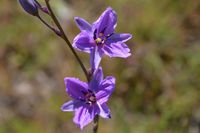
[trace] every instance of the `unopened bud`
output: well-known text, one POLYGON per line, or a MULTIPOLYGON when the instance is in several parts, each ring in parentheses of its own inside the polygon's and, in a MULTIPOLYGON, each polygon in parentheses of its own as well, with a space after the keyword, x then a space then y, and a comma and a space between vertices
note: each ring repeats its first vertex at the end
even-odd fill
POLYGON ((24 10, 28 13, 34 16, 38 16, 38 7, 35 1, 36 0, 19 0, 20 3, 24 10))

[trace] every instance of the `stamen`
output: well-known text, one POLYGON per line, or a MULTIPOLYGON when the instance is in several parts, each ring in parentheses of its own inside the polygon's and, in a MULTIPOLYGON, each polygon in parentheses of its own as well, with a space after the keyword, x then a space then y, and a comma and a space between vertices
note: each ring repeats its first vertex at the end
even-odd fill
POLYGON ((97 44, 100 44, 102 41, 102 39, 100 38, 98 38, 95 40, 97 44))
POLYGON ((89 89, 87 94, 85 94, 86 102, 86 104, 92 105, 92 104, 96 103, 96 97, 94 93, 90 90, 89 89))
POLYGON ((96 28, 93 35, 93 39, 96 40, 97 39, 96 32, 97 34, 97 30, 96 28))

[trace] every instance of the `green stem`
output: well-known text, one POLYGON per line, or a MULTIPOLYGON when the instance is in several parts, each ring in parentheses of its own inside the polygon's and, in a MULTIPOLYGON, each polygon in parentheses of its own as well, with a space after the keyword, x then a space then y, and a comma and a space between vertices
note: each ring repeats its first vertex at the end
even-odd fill
POLYGON ((61 26, 59 22, 51 8, 50 3, 49 5, 49 0, 45 0, 47 7, 50 13, 50 15, 56 25, 60 31, 61 35, 60 37, 64 39, 64 40, 67 44, 72 52, 79 63, 86 77, 88 82, 89 82, 89 78, 88 73, 85 67, 79 57, 74 49, 71 44, 69 40, 64 32, 64 31, 61 26))
POLYGON ((93 133, 97 133, 98 131, 98 127, 99 119, 99 115, 96 115, 94 119, 93 128, 93 133))

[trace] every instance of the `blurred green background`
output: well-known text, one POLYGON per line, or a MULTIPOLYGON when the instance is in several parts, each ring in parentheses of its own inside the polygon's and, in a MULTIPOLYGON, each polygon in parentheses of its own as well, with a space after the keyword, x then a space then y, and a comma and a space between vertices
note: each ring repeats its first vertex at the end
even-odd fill
MULTIPOLYGON (((128 45, 131 49, 132 56, 127 59, 113 58, 104 57, 102 63, 104 70, 104 75, 112 75, 116 77, 117 81, 115 91, 108 103, 112 112, 112 120, 100 119, 99 133, 200 133, 200 1, 196 0, 110 0, 104 1, 100 0, 51 0, 51 3, 71 42, 79 32, 79 30, 73 21, 73 16, 79 16, 85 19, 91 23, 96 20, 101 13, 110 5, 118 14, 118 21, 117 32, 125 32, 133 34, 134 38, 127 42, 128 45)), ((57 37, 38 20, 24 12, 17 1, 13 0, 0 0, 0 104, 0 133, 77 133, 81 132, 72 121, 73 113, 64 113, 59 109, 62 104, 70 99, 66 93, 63 78, 68 76, 75 77, 85 80, 84 74, 64 41, 57 37)), ((78 53, 86 66, 89 67, 89 55, 80 52, 78 53)), ((82 131, 82 133, 91 133, 92 124, 91 124, 82 131)))

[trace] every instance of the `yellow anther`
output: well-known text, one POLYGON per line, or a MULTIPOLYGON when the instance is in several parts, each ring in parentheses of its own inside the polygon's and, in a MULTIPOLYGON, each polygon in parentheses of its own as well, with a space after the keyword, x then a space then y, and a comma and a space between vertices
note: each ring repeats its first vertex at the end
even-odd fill
POLYGON ((102 39, 101 38, 97 38, 95 41, 97 42, 95 43, 101 43, 102 41, 102 39))

